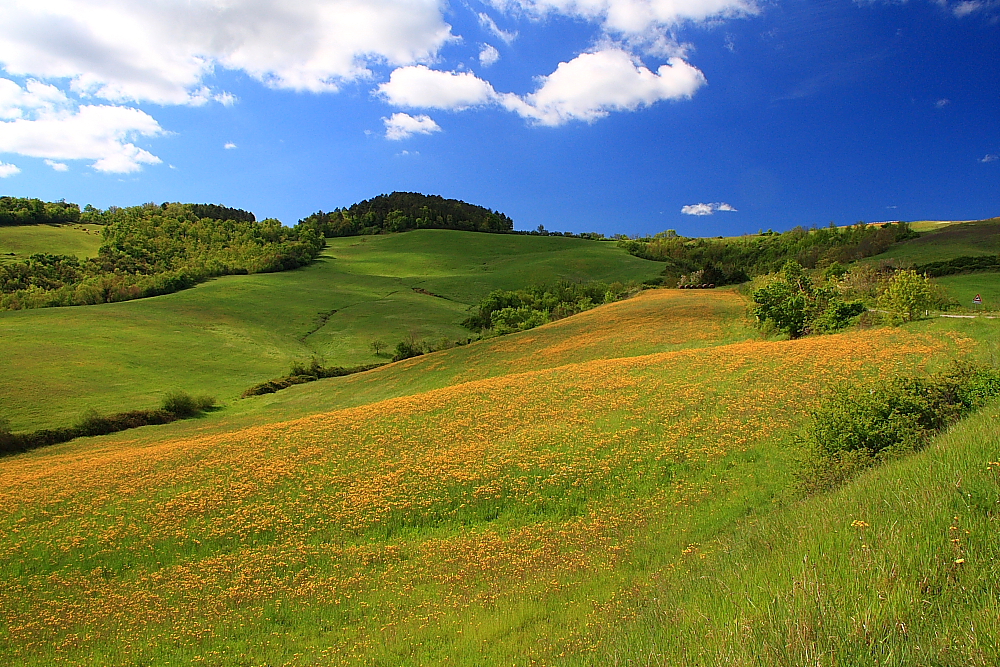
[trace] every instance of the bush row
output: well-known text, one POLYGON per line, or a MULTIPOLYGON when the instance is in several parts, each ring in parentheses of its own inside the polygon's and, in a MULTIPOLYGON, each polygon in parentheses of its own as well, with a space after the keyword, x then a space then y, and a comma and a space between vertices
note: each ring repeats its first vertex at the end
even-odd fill
POLYGON ((207 396, 193 397, 183 392, 174 392, 167 395, 159 409, 130 411, 108 415, 101 415, 93 410, 88 410, 74 426, 52 429, 43 429, 28 433, 12 433, 3 421, 0 425, 0 454, 8 454, 24 452, 41 447, 66 442, 81 437, 106 435, 129 429, 152 425, 159 425, 196 416, 214 408, 216 404, 215 399, 207 396))
POLYGON ((313 359, 308 365, 298 362, 294 363, 288 375, 257 384, 249 388, 242 393, 241 398, 270 394, 300 384, 316 381, 323 378, 340 377, 371 370, 386 364, 379 363, 347 367, 336 366, 330 367, 323 367, 318 359, 313 359))

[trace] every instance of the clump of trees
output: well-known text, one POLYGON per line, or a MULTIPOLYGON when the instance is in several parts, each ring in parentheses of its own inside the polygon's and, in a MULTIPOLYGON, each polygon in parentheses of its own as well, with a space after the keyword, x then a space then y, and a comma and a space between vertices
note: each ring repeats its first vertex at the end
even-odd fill
POLYGON ((925 276, 911 269, 897 269, 891 266, 858 265, 850 269, 837 263, 812 277, 796 262, 789 260, 780 272, 755 279, 750 288, 751 314, 763 329, 781 332, 795 338, 812 333, 833 333, 856 323, 863 317, 896 325, 914 320, 933 307, 946 308, 953 304, 948 296, 925 276))
POLYGON ((328 213, 320 211, 299 221, 297 228, 314 230, 321 237, 335 237, 400 232, 415 229, 445 229, 501 233, 512 232, 514 223, 505 214, 459 200, 446 199, 441 196, 407 192, 393 192, 362 201, 347 208, 338 208, 328 213))
POLYGON ((289 229, 273 218, 257 222, 252 213, 215 205, 165 203, 123 208, 112 207, 103 211, 88 205, 80 215, 80 221, 103 225, 102 242, 97 257, 81 260, 71 256, 36 254, 21 262, 0 265, 0 310, 115 302, 175 292, 214 276, 281 271, 309 264, 321 251, 326 242, 311 229, 289 229))
POLYGON ((828 282, 815 283, 798 263, 790 260, 774 278, 752 292, 752 314, 760 325, 788 334, 792 339, 811 333, 829 333, 840 330, 856 322, 858 317, 867 310, 862 300, 846 301, 835 287, 828 282))
POLYGON ((896 242, 920 236, 904 222, 881 225, 858 224, 840 228, 831 223, 830 227, 807 229, 799 226, 785 233, 766 232, 735 238, 686 238, 671 230, 646 238, 634 239, 620 238, 618 244, 629 253, 642 258, 666 263, 663 274, 667 284, 675 284, 684 276, 689 282, 721 285, 742 283, 754 277, 778 271, 790 260, 810 269, 839 262, 844 264, 882 253, 896 242), (697 273, 697 281, 689 278, 697 273))
POLYGON ((32 198, 19 198, 4 196, 0 198, 0 226, 30 225, 39 224, 67 224, 80 222, 81 212, 78 205, 64 201, 48 202, 32 198))
POLYGON ((192 396, 184 392, 174 391, 165 396, 159 409, 139 410, 103 415, 92 409, 86 411, 74 426, 52 429, 45 429, 27 433, 12 433, 8 421, 0 419, 0 455, 25 452, 39 447, 62 443, 81 437, 105 435, 143 426, 164 424, 179 420, 196 417, 215 408, 216 400, 210 396, 192 396))
POLYGON ((1000 395, 1000 374, 996 369, 959 363, 941 373, 928 377, 900 377, 843 385, 835 389, 812 414, 812 419, 805 436, 810 456, 802 480, 809 490, 818 490, 836 485, 855 473, 880 461, 914 451, 924 446, 932 436, 1000 395))
POLYGON ((545 323, 572 315, 605 303, 609 303, 630 297, 645 287, 633 282, 624 283, 620 282, 606 283, 600 281, 581 283, 562 281, 552 286, 534 286, 520 290, 494 290, 481 300, 474 314, 463 321, 463 325, 472 330, 490 335, 500 335, 530 329, 545 323))

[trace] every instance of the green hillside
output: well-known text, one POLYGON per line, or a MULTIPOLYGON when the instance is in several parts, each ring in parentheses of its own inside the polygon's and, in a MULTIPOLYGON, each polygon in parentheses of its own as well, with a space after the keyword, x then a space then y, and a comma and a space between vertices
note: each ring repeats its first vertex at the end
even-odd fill
POLYGON ((43 253, 75 256, 82 259, 96 256, 101 242, 101 226, 97 225, 78 224, 54 225, 0 226, 0 262, 22 260, 35 253, 43 253))
POLYGON ((997 445, 995 408, 961 425, 924 453, 872 471, 834 493, 803 500, 793 486, 802 451, 794 436, 827 389, 846 379, 935 370, 955 357, 989 358, 1000 324, 990 320, 924 320, 899 329, 882 328, 789 341, 763 341, 744 328, 736 292, 657 290, 533 330, 413 359, 361 375, 324 380, 244 403, 259 419, 220 431, 214 418, 75 442, 0 460, 0 607, 2 652, 16 664, 394 664, 627 664, 652 655, 668 665, 800 665, 818 654, 822 665, 992 664, 999 656, 990 514, 1000 495, 991 462, 997 445))
POLYGON ((893 245, 887 251, 876 256, 876 260, 903 260, 915 264, 920 264, 951 259, 955 257, 1000 254, 1000 217, 986 220, 950 224, 925 233, 919 238, 901 242, 893 245))
POLYGON ((165 392, 175 389, 210 394, 229 402, 252 384, 286 373, 291 362, 320 354, 329 365, 353 365, 381 361, 370 349, 371 340, 380 339, 392 345, 408 336, 430 341, 467 339, 472 333, 460 325, 470 307, 492 289, 559 280, 643 280, 655 277, 660 265, 627 255, 611 243, 566 238, 493 235, 441 230, 419 230, 403 234, 332 239, 325 253, 312 265, 289 272, 223 277, 174 294, 114 304, 0 312, 0 334, 7 354, 18 363, 0 366, 0 406, 16 431, 70 424, 89 406, 103 412, 156 406, 165 392))
MULTIPOLYGON (((754 327, 742 289, 653 289, 521 332, 464 343, 473 334, 459 324, 488 292, 562 280, 643 281, 657 277, 665 265, 630 255, 616 243, 569 238, 423 229, 404 233, 333 238, 315 263, 291 271, 220 277, 172 294, 118 303, 0 312, 0 340, 11 363, 0 365, 0 414, 17 431, 72 424, 90 406, 105 413, 156 406, 170 389, 217 396, 223 407, 201 418, 150 426, 0 457, 0 652, 2 664, 41 665, 517 665, 982 666, 1000 663, 1000 577, 994 515, 1000 499, 1000 408, 995 400, 912 452, 904 448, 829 491, 805 484, 817 463, 807 439, 812 411, 828 404, 836 387, 892 386, 894 379, 938 373, 958 360, 983 370, 1000 360, 1000 319, 927 317, 895 327, 879 326, 876 314, 841 333, 787 340, 754 327), (316 355, 328 366, 388 361, 370 348, 376 338, 390 345, 410 336, 440 350, 349 376, 324 379, 241 400, 241 391, 316 355)), ((970 273, 935 280, 967 301, 974 290, 994 305, 998 274, 970 273)), ((892 245, 921 259, 931 246, 892 245)), ((964 253, 961 233, 941 245, 964 253)), ((959 222, 916 240, 948 234, 959 222)), ((980 244, 994 238, 978 226, 980 244)))

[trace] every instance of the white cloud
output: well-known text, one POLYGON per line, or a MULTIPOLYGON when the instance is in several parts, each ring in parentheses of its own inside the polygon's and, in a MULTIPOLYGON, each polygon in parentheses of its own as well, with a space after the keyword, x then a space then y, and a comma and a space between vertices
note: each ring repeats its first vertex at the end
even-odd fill
POLYGON ((488 14, 480 12, 478 16, 481 27, 503 41, 507 44, 511 44, 518 36, 518 32, 509 32, 502 30, 488 14))
POLYGON ((938 99, 935 103, 935 107, 940 109, 950 104, 950 100, 946 98, 938 99))
POLYGON ((633 59, 631 55, 620 48, 613 48, 582 54, 568 62, 560 63, 552 74, 540 78, 538 90, 523 97, 510 93, 498 93, 491 84, 469 72, 453 72, 433 70, 421 65, 400 68, 391 73, 390 81, 379 86, 379 93, 391 104, 402 107, 459 110, 476 106, 499 105, 541 125, 556 126, 575 120, 591 122, 613 111, 630 111, 662 100, 690 98, 706 81, 699 70, 679 58, 672 58, 655 73, 633 59))
POLYGON ((682 214, 700 216, 711 215, 717 211, 737 212, 734 207, 727 203, 721 202, 717 203, 701 203, 683 206, 681 210, 682 214))
POLYGON ((479 54, 479 61, 484 67, 488 67, 496 63, 500 58, 500 53, 496 48, 488 44, 484 44, 479 54))
POLYGON ((571 120, 581 120, 589 122, 607 115, 611 111, 633 110, 663 100, 689 98, 706 82, 702 72, 679 58, 671 58, 654 73, 633 59, 631 55, 619 48, 610 48, 600 51, 582 54, 568 62, 560 63, 553 73, 540 79, 540 88, 526 97, 519 103, 507 96, 506 105, 511 109, 544 125, 560 125, 571 120))
POLYGON ((0 4, 0 62, 9 74, 69 80, 73 91, 114 101, 147 101, 165 104, 202 104, 213 98, 226 105, 236 100, 230 94, 210 91, 205 82, 217 67, 240 70, 274 87, 308 91, 335 90, 339 83, 369 76, 368 62, 402 65, 433 61, 442 46, 455 38, 443 17, 445 0, 163 0, 154 3, 130 0, 8 0, 0 4))
POLYGON ((430 69, 423 65, 415 65, 396 69, 391 73, 389 81, 379 86, 379 93, 392 105, 403 107, 449 109, 454 110, 487 104, 497 97, 492 85, 469 72, 457 73, 430 69))
POLYGON ((995 161, 1000 160, 1000 155, 994 154, 988 154, 979 160, 979 161, 983 163, 987 163, 995 161))
POLYGON ((493 5, 502 11, 521 12, 540 18, 550 14, 558 14, 600 23, 607 32, 623 36, 633 42, 646 42, 653 45, 662 44, 664 40, 672 41, 667 34, 668 29, 688 21, 699 22, 714 19, 751 15, 758 13, 759 9, 756 0, 489 0, 493 5))
POLYGON ((77 106, 55 87, 30 81, 22 88, 10 80, 0 78, 0 118, 9 119, 0 121, 0 153, 11 153, 54 160, 81 159, 93 160, 92 167, 99 171, 117 173, 128 173, 140 170, 142 164, 158 164, 160 159, 130 142, 140 136, 153 137, 164 132, 156 120, 141 110, 119 106, 99 105, 77 106))
POLYGON ((954 5, 952 8, 953 13, 956 17, 961 18, 980 10, 984 8, 985 3, 979 1, 969 0, 965 0, 954 5))
POLYGON ((232 150, 237 148, 236 144, 232 142, 227 142, 224 146, 225 151, 226 150, 232 150))
POLYGON ((49 159, 45 159, 44 163, 55 171, 60 172, 64 172, 68 171, 68 165, 64 163, 54 161, 49 159))
POLYGON ((390 118, 382 118, 386 128, 386 138, 390 140, 401 140, 417 134, 430 134, 441 131, 440 126, 427 115, 411 116, 405 113, 396 113, 390 118))
POLYGON ((7 178, 14 175, 18 174, 21 170, 16 165, 7 163, 0 162, 0 178, 7 178))

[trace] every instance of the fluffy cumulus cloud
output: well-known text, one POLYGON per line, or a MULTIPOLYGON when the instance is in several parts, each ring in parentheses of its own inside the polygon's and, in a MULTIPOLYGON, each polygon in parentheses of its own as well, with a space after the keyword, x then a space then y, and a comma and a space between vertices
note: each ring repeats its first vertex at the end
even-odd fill
POLYGON ((642 41, 655 45, 662 45, 670 42, 665 30, 684 22, 734 17, 755 14, 760 10, 754 0, 489 0, 496 8, 509 13, 522 13, 541 18, 551 14, 557 14, 599 23, 609 33, 623 36, 632 41, 642 41))
POLYGON ((379 93, 391 104, 402 107, 458 110, 476 106, 497 105, 541 125, 556 126, 575 120, 591 122, 613 111, 633 110, 663 100, 688 98, 706 82, 703 74, 696 68, 678 58, 672 58, 654 73, 621 48, 609 48, 580 55, 568 62, 560 63, 552 74, 540 78, 537 90, 523 97, 510 93, 498 93, 491 84, 472 73, 432 70, 422 65, 400 68, 391 73, 390 81, 379 86, 379 93))
POLYGON ((59 162, 48 159, 44 159, 44 163, 55 171, 60 172, 64 172, 68 171, 68 165, 64 163, 59 162))
POLYGON ((20 168, 13 164, 8 163, 0 162, 0 178, 6 178, 16 175, 21 172, 20 168))
POLYGON ((568 62, 560 63, 553 73, 540 79, 540 89, 524 97, 522 104, 506 102, 512 109, 544 125, 559 125, 572 120, 592 121, 614 111, 633 110, 663 100, 690 98, 705 82, 705 78, 699 70, 679 58, 673 58, 653 72, 639 63, 627 52, 617 47, 580 55, 568 62))
POLYGON ((700 216, 711 215, 717 211, 734 212, 738 210, 727 203, 721 202, 716 203, 701 203, 683 206, 681 210, 682 214, 700 216))
POLYGON ((431 108, 457 110, 487 104, 495 100, 497 96, 491 84, 477 77, 471 72, 456 72, 432 70, 423 65, 417 65, 399 68, 392 72, 389 81, 379 86, 379 93, 391 104, 402 107, 421 108, 431 108))
MULTIPOLYGON (((137 136, 154 137, 163 132, 156 120, 141 110, 121 106, 103 105, 77 105, 54 86, 29 81, 24 88, 7 79, 0 79, 0 119, 0 152, 12 153, 54 161, 78 159, 92 160, 92 167, 99 171, 114 173, 131 173, 139 170, 143 164, 158 164, 160 159, 132 143, 137 136)), ((60 168, 50 164, 56 171, 60 168)))
MULTIPOLYGON (((427 115, 411 116, 405 113, 395 113, 389 118, 382 118, 386 128, 386 138, 390 140, 401 140, 417 134, 430 134, 441 131, 440 126, 427 115)), ((402 154, 409 154, 406 150, 402 154)))
POLYGON ((479 56, 480 64, 485 67, 489 67, 499 61, 500 57, 500 53, 496 48, 489 44, 483 44, 479 56))
POLYGON ((113 101, 147 101, 165 104, 200 104, 214 98, 225 104, 233 102, 232 96, 208 89, 204 80, 218 67, 241 70, 274 87, 313 91, 334 90, 340 82, 370 75, 367 64, 373 60, 402 65, 432 60, 442 46, 455 38, 442 15, 444 0, 266 0, 162 0, 158 2, 136 2, 132 0, 8 0, 0 4, 0 62, 10 74, 70 80, 73 91, 113 101))

